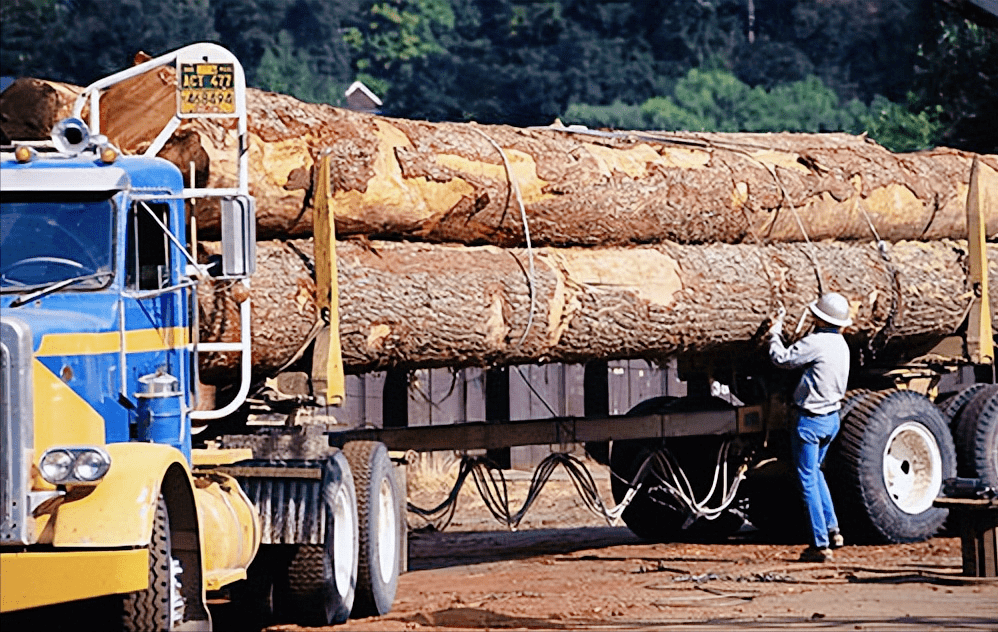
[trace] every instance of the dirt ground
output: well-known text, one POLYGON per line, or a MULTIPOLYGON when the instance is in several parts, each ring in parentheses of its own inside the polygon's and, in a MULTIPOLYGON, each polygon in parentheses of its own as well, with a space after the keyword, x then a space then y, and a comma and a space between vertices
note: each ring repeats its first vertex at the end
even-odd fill
MULTIPOLYGON (((717 543, 644 543, 623 526, 610 526, 585 508, 567 477, 558 474, 547 485, 515 533, 497 524, 469 484, 461 495, 453 521, 443 533, 418 529, 410 535, 409 572, 401 576, 393 612, 381 617, 356 620, 329 630, 385 631, 550 630, 898 630, 998 630, 998 583, 961 577, 960 539, 942 536, 919 544, 884 546, 848 546, 836 552, 834 563, 819 564, 795 562, 803 545, 765 543, 751 533, 717 543)), ((410 481, 410 501, 423 508, 435 505, 445 496, 446 476, 441 474, 436 481, 410 481)), ((518 508, 530 481, 524 475, 510 483, 514 509, 518 508)), ((610 500, 607 470, 590 464, 606 500, 610 500)), ((272 632, 292 632, 306 629, 285 625, 268 628, 272 632)), ((410 513, 410 527, 418 527, 422 521, 410 513)))

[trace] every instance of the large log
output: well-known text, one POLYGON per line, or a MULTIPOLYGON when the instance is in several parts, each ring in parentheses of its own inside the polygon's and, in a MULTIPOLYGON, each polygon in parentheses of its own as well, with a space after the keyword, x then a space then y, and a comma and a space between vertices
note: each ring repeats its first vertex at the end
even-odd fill
MULTIPOLYGON (((128 153, 139 153, 147 147, 173 115, 175 107, 175 71, 171 68, 162 68, 154 72, 126 80, 109 88, 102 97, 100 104, 100 132, 114 144, 128 153)), ((84 88, 67 83, 31 78, 19 78, 0 95, 0 132, 5 144, 12 140, 48 140, 55 123, 73 115, 74 104, 84 88)), ((182 169, 186 186, 190 186, 191 166, 195 172, 195 186, 207 186, 209 170, 209 158, 201 143, 201 134, 187 128, 176 131, 158 155, 172 162, 182 169)), ((89 102, 82 109, 81 116, 85 122, 90 122, 89 102)), ((149 59, 148 55, 139 52, 134 59, 137 64, 149 59)))
POLYGON ((74 101, 83 88, 74 85, 31 78, 19 78, 0 94, 0 136, 4 145, 13 140, 45 140, 49 138, 53 127, 57 122, 71 115, 74 101))
MULTIPOLYGON (((870 222, 886 240, 965 238, 965 200, 972 156, 951 150, 896 155, 863 138, 839 134, 636 134, 608 137, 555 129, 528 129, 455 123, 429 123, 385 118, 313 106, 303 118, 280 116, 281 112, 302 110, 281 96, 253 99, 254 129, 269 146, 280 147, 285 166, 273 158, 258 165, 272 173, 286 170, 288 187, 302 180, 307 164, 291 169, 303 156, 291 148, 311 144, 315 153, 328 146, 332 162, 332 205, 340 234, 514 246, 524 244, 526 223, 535 244, 602 246, 669 241, 684 243, 756 243, 830 239, 871 239, 870 222), (520 215, 517 193, 524 204, 525 223, 520 215)), ((271 198, 259 220, 262 232, 303 236, 311 231, 311 208, 304 193, 303 203, 271 198)), ((998 203, 998 156, 985 156, 983 175, 998 203)), ((987 218, 988 235, 998 235, 998 209, 987 218)))
MULTIPOLYGON (((965 238, 965 204, 972 154, 949 149, 897 155, 862 137, 839 134, 757 134, 635 133, 612 135, 560 128, 528 129, 467 123, 429 123, 381 117, 297 101, 291 97, 250 89, 247 93, 251 190, 256 197, 260 238, 310 236, 314 166, 319 153, 329 150, 332 162, 332 202, 339 234, 473 244, 522 245, 526 237, 513 183, 523 200, 527 226, 535 244, 604 246, 672 241, 680 243, 752 243, 831 239, 871 239, 874 231, 885 240, 965 238)), ((101 102, 102 131, 126 151, 142 151, 175 111, 174 69, 166 68, 112 88, 101 102)), ((234 184, 236 136, 231 126, 197 118, 184 122, 164 156, 178 164, 186 178, 194 165, 197 181, 225 188, 234 184)), ((986 221, 987 236, 998 238, 998 155, 982 156, 984 187, 995 199, 986 221)), ((217 206, 206 202, 197 208, 202 236, 217 238, 219 227, 217 206)), ((4 103, 0 106, 12 122, 17 114, 4 103)))
MULTIPOLYGON (((535 249, 533 275, 526 250, 380 242, 339 244, 340 334, 348 373, 396 367, 480 366, 544 362, 581 362, 596 358, 659 358, 682 353, 714 354, 718 358, 745 353, 764 318, 782 302, 793 316, 818 295, 817 272, 824 278, 824 289, 843 292, 851 301, 857 319, 848 336, 864 362, 910 357, 958 329, 971 297, 966 282, 966 249, 962 241, 902 242, 889 247, 889 263, 872 244, 847 243, 697 246, 665 245, 609 249, 535 249)), ((258 375, 269 374, 293 357, 306 340, 316 318, 310 240, 261 242, 257 273, 252 285, 254 368, 258 375)), ((207 340, 234 340, 238 329, 237 305, 229 292, 202 285, 201 336, 207 340)), ((234 357, 219 355, 202 364, 204 380, 223 383, 233 377, 234 357)), ((998 245, 989 246, 992 296, 998 296, 998 245)))

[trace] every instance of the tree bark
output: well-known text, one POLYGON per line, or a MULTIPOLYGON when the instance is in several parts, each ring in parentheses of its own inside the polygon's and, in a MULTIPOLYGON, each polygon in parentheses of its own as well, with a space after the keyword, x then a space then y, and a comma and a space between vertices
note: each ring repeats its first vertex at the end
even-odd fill
MULTIPOLYGON (((321 151, 331 152, 331 203, 339 235, 509 246, 524 246, 527 226, 534 245, 603 246, 651 243, 752 243, 838 239, 929 240, 966 237, 966 199, 972 154, 949 149, 897 155, 864 138, 840 134, 769 134, 633 133, 609 136, 558 129, 523 129, 467 123, 430 123, 387 118, 301 102, 283 95, 249 91, 251 189, 258 202, 258 230, 261 238, 301 237, 311 235, 315 162, 321 151), (524 205, 522 219, 517 195, 524 205)), ((231 157, 236 142, 233 133, 223 134, 203 120, 189 124, 198 133, 212 164, 210 182, 229 187, 234 180, 218 173, 235 173, 231 157)), ((985 155, 982 174, 993 199, 986 222, 987 235, 998 238, 998 156, 985 155)), ((217 207, 204 205, 197 216, 205 236, 219 234, 217 207)))
POLYGON ((49 138, 53 127, 57 122, 71 115, 73 105, 82 88, 73 85, 30 78, 18 78, 0 96, 0 131, 5 145, 14 140, 45 140, 49 138))
MULTIPOLYGON (((896 155, 864 139, 841 134, 633 134, 612 138, 552 129, 543 130, 455 123, 423 123, 317 108, 307 119, 324 120, 323 124, 271 132, 287 150, 292 137, 306 139, 310 131, 332 150, 332 205, 340 234, 510 246, 525 244, 525 230, 517 199, 517 189, 534 244, 604 246, 672 241, 680 243, 756 243, 832 239, 872 239, 871 223, 886 240, 965 238, 965 203, 972 156, 951 150, 896 155)), ((268 206, 260 230, 270 234, 307 235, 310 231, 310 203, 268 206)), ((998 157, 987 156, 984 174, 997 200, 987 221, 988 234, 998 236, 998 157)), ((274 115, 256 111, 257 130, 274 115)), ((302 173, 289 171, 286 181, 292 183, 302 173)))
MULTIPOLYGON (((525 245, 527 225, 534 245, 604 246, 651 243, 752 243, 832 239, 871 239, 875 233, 886 240, 966 238, 965 206, 972 154, 949 149, 895 155, 863 137, 840 134, 725 134, 636 132, 615 134, 554 128, 530 129, 462 123, 431 123, 387 118, 298 101, 290 97, 251 89, 247 92, 251 189, 257 200, 258 235, 262 238, 306 237, 311 235, 315 162, 320 153, 329 150, 332 162, 331 201, 340 235, 510 246, 525 245), (524 205, 525 222, 521 219, 517 190, 524 205)), ((113 87, 101 101, 102 132, 127 152, 144 150, 175 110, 174 69, 165 68, 113 87)), ((237 139, 232 124, 194 118, 183 123, 170 146, 160 154, 177 164, 188 181, 193 161, 196 180, 220 187, 234 186, 237 139)), ((993 198, 986 222, 987 235, 998 239, 998 156, 982 155, 984 187, 993 198)), ((218 206, 208 201, 196 208, 202 235, 212 240, 219 234, 218 206)), ((14 108, 5 94, 2 108, 8 119, 3 128, 34 115, 23 99, 14 108)))
MULTIPOLYGON (((709 354, 720 359, 748 352, 763 320, 784 303, 793 320, 818 293, 819 271, 826 291, 840 291, 849 298, 856 315, 847 336, 863 361, 911 358, 958 328, 968 305, 965 242, 901 242, 888 247, 889 263, 872 244, 850 243, 682 246, 674 244, 612 249, 533 249, 533 274, 526 250, 385 242, 339 243, 340 330, 345 366, 352 373, 396 367, 411 368, 479 366, 547 362, 581 362, 596 358, 660 358, 677 354, 709 354)), ((260 243, 259 267, 252 284, 254 369, 258 376, 269 374, 291 359, 305 342, 316 318, 310 240, 260 243)), ((238 331, 237 305, 229 292, 203 284, 200 290, 202 340, 234 340, 238 331)), ((225 382, 233 377, 235 355, 208 358, 201 367, 207 382, 225 382)), ((998 296, 998 245, 988 246, 992 296, 998 296)))

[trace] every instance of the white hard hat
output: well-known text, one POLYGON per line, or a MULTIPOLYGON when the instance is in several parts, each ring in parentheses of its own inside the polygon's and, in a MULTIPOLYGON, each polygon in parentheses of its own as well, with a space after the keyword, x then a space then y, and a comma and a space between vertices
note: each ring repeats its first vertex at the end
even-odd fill
POLYGON ((846 298, 840 294, 836 293, 826 293, 817 300, 809 304, 810 310, 821 320, 838 327, 845 327, 851 325, 850 310, 849 304, 846 298))

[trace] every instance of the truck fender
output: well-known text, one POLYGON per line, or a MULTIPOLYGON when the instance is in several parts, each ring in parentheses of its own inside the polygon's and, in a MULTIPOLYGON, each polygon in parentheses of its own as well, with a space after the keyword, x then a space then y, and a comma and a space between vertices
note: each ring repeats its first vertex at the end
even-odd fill
MULTIPOLYGON (((200 539, 193 490, 193 482, 183 453, 170 446, 147 443, 107 444, 106 449, 111 458, 111 466, 105 478, 83 497, 61 503, 55 510, 51 522, 54 546, 79 548, 138 547, 147 546, 150 541, 158 496, 162 492, 170 511, 171 531, 189 531, 200 539)), ((76 494, 71 491, 67 498, 71 498, 76 494)))
POLYGON ((193 491, 194 485, 187 462, 182 453, 172 446, 147 443, 107 444, 106 449, 111 458, 111 467, 104 479, 84 498, 63 503, 56 508, 54 519, 50 523, 54 529, 53 544, 57 547, 146 547, 150 545, 158 500, 162 495, 168 509, 172 555, 178 561, 183 572, 180 581, 186 621, 203 623, 210 629, 210 615, 206 609, 204 570, 204 541, 193 491))

